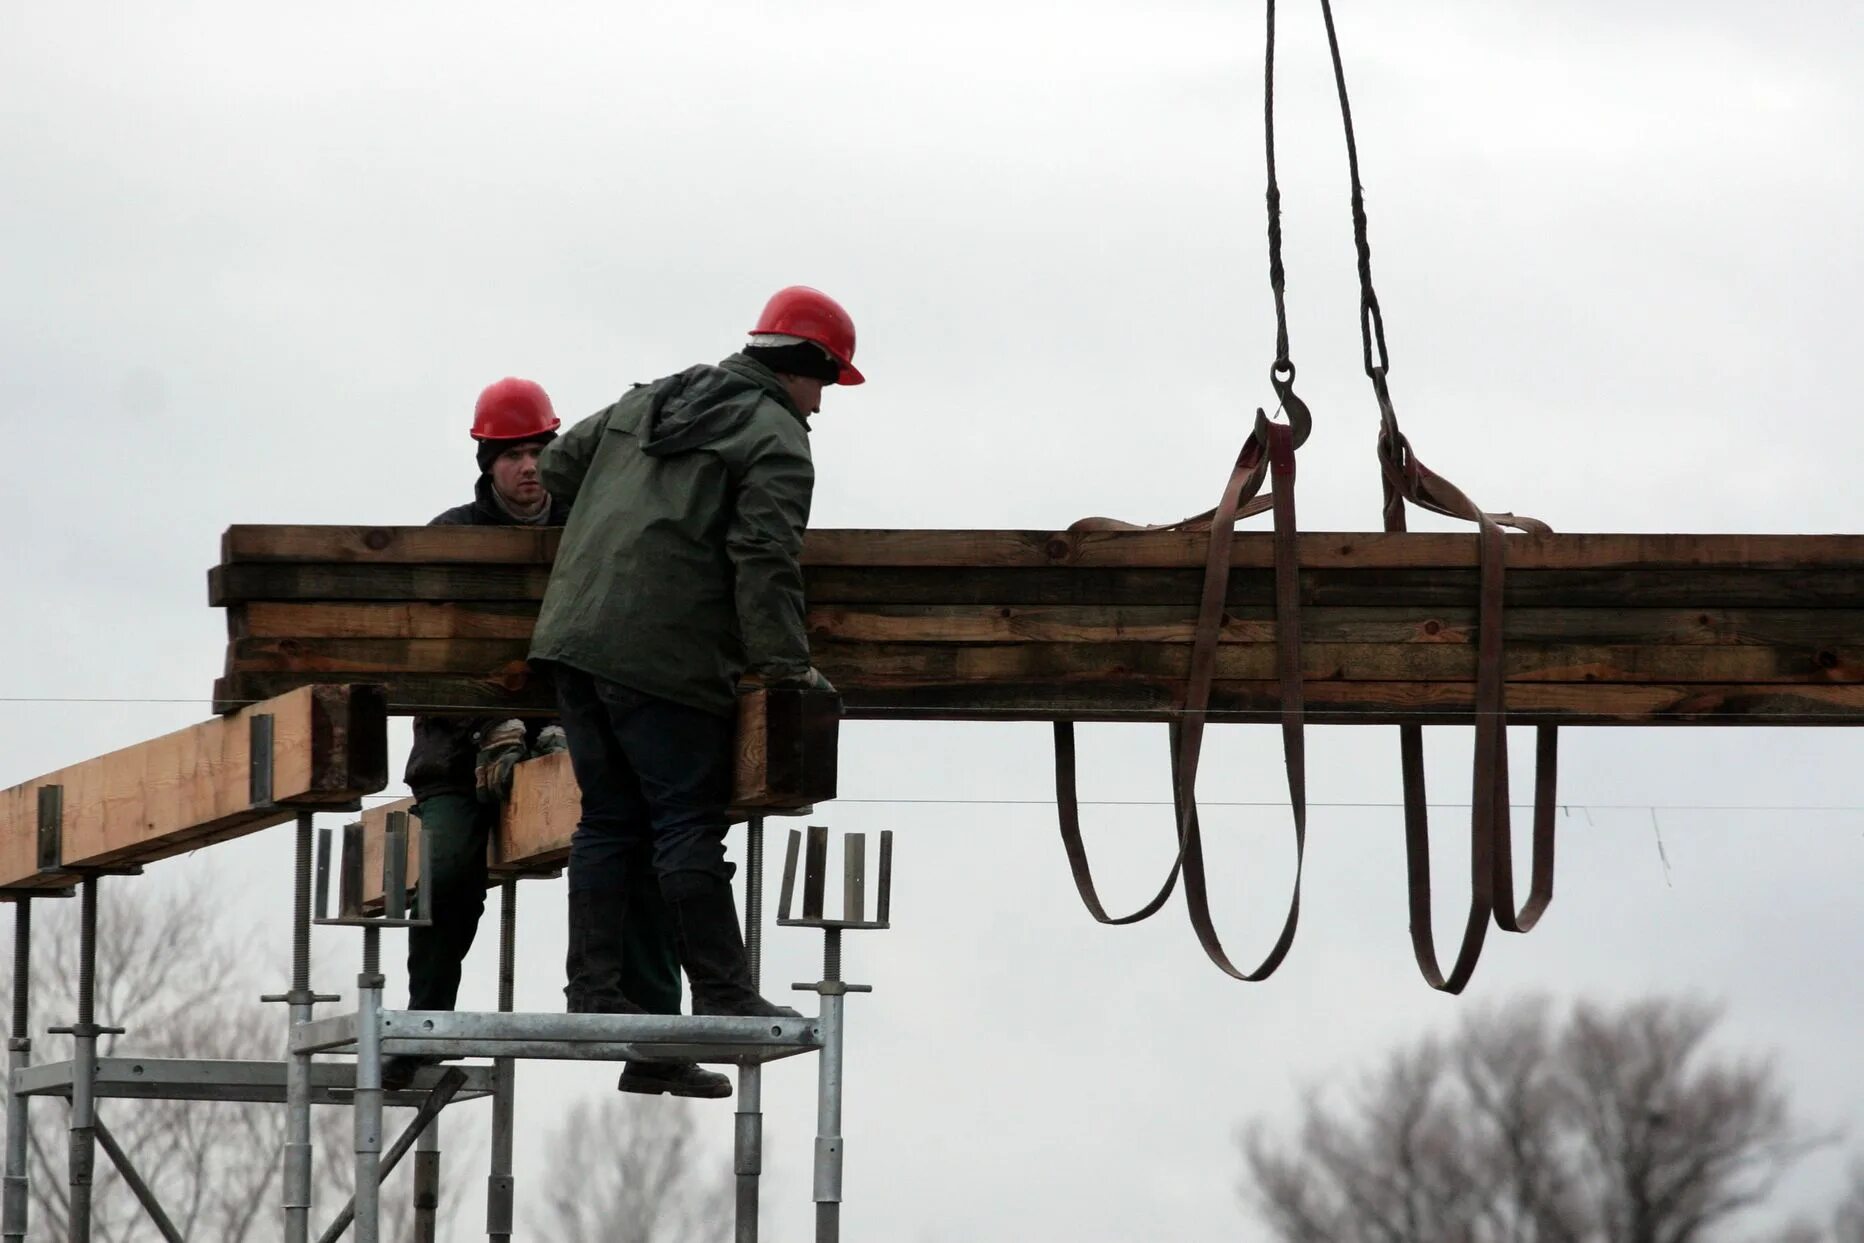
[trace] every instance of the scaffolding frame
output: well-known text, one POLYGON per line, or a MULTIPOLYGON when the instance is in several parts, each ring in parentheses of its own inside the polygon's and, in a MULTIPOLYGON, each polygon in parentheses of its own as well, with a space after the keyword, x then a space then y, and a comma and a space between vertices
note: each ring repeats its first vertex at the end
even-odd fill
MULTIPOLYGON (((381 1181, 412 1150, 416 1240, 434 1243, 440 1192, 440 1114, 454 1104, 489 1098, 493 1106, 486 1193, 486 1236, 491 1243, 509 1243, 513 1236, 516 1063, 521 1060, 676 1060, 732 1064, 738 1068, 733 1140, 737 1243, 759 1238, 763 1124, 761 1071, 765 1062, 812 1053, 819 1055, 813 1195, 818 1243, 839 1241, 844 1141, 840 1133, 846 993, 871 989, 841 980, 841 934, 845 929, 888 927, 892 833, 881 834, 878 919, 865 919, 865 837, 847 834, 843 920, 825 918, 822 899, 827 829, 810 828, 801 916, 789 915, 801 833, 791 830, 778 924, 820 929, 825 940, 822 979, 792 986, 819 996, 819 1014, 795 1018, 527 1013, 514 1010, 517 880, 556 873, 500 871, 499 1008, 496 1012, 397 1011, 384 1007, 379 937, 385 928, 425 926, 430 908, 425 858, 413 911, 405 909, 406 819, 392 825, 383 857, 385 899, 380 916, 365 915, 356 901, 361 852, 360 825, 345 826, 344 905, 336 917, 323 916, 330 868, 329 829, 318 838, 312 809, 296 815, 291 990, 260 999, 287 1005, 288 1052, 284 1061, 97 1056, 97 1040, 124 1031, 97 1023, 95 964, 100 871, 84 872, 74 889, 23 889, 0 894, 15 903, 13 1023, 8 1046, 7 1140, 0 1192, 0 1243, 24 1243, 30 1218, 29 1104, 38 1097, 61 1097, 71 1104, 67 1137, 69 1243, 89 1243, 96 1150, 101 1147, 163 1240, 185 1239, 96 1111, 100 1098, 259 1103, 283 1105, 287 1121, 280 1163, 284 1243, 312 1243, 313 1106, 351 1108, 355 1193, 317 1238, 332 1243, 348 1234, 359 1243, 381 1243, 381 1181), (78 1016, 74 1024, 47 1029, 73 1039, 71 1059, 35 1064, 29 1023, 33 899, 72 897, 80 900, 78 1016), (355 1010, 317 1017, 314 1007, 342 1000, 311 987, 310 928, 317 924, 354 927, 363 933, 355 1010), (405 1091, 382 1087, 382 1061, 395 1054, 491 1058, 491 1065, 423 1067, 405 1091), (386 1107, 413 1107, 415 1117, 385 1151, 382 1143, 386 1107), (323 843, 313 871, 312 841, 323 843)), ((762 983, 764 817, 748 822, 744 901, 746 946, 754 988, 762 983)))

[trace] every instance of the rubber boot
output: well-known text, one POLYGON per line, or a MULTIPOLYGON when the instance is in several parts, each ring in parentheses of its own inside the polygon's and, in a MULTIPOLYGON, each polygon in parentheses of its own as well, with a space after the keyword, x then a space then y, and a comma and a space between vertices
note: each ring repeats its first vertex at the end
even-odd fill
POLYGON ((626 913, 625 890, 572 890, 569 896, 569 916, 565 990, 568 1012, 638 1014, 647 1012, 624 995, 620 985, 623 956, 622 924, 626 913))
POLYGON ((731 1079, 724 1074, 708 1071, 692 1063, 629 1061, 618 1079, 617 1087, 619 1091, 646 1094, 669 1094, 674 1096, 713 1099, 729 1098, 732 1093, 731 1079))
POLYGON ((679 956, 691 987, 693 1014, 800 1018, 798 1011, 766 1001, 751 985, 749 967, 730 884, 725 878, 707 872, 679 871, 661 876, 662 893, 672 914, 679 956))

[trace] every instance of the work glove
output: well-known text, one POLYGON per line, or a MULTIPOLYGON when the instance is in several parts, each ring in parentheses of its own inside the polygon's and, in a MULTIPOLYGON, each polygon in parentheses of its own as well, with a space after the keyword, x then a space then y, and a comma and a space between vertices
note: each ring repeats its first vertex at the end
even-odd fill
POLYGON ((560 753, 569 750, 566 732, 562 726, 552 724, 541 729, 531 749, 532 758, 536 758, 560 753))
POLYGON ((766 675, 749 677, 740 683, 740 690, 751 690, 766 686, 773 688, 800 689, 835 693, 835 688, 819 670, 811 666, 803 672, 773 676, 766 675))
POLYGON ((525 725, 521 720, 513 719, 500 723, 481 732, 478 737, 479 747, 475 765, 475 791, 479 801, 490 804, 501 803, 509 797, 514 769, 526 756, 527 742, 525 725))

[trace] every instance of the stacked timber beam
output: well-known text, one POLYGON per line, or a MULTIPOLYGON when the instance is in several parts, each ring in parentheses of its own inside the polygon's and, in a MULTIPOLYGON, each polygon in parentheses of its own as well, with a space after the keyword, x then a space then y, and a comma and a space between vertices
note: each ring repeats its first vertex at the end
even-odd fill
MULTIPOLYGON (((813 659, 843 693, 849 718, 1158 719, 1173 711, 1187 674, 1207 537, 1184 531, 1065 532, 824 530, 811 533, 803 556, 813 659)), ((1864 722, 1864 536, 1557 534, 1508 538, 1505 628, 1508 716, 1518 723, 1846 724, 1864 722)), ((227 608, 230 646, 215 700, 226 711, 313 680, 384 684, 391 712, 549 712, 550 688, 524 664, 529 633, 547 581, 557 533, 536 528, 232 527, 209 582, 212 603, 227 608)), ((1474 534, 1310 534, 1299 537, 1305 694, 1310 721, 1467 723, 1475 703, 1477 548, 1474 534)), ((1211 707, 1232 720, 1276 720, 1272 546, 1267 533, 1236 536, 1211 707)))
POLYGON ((380 690, 366 686, 306 685, 238 712, 64 768, 0 792, 0 889, 29 890, 66 887, 87 872, 140 866, 283 822, 302 809, 343 808, 384 787, 387 779, 386 712, 380 690))

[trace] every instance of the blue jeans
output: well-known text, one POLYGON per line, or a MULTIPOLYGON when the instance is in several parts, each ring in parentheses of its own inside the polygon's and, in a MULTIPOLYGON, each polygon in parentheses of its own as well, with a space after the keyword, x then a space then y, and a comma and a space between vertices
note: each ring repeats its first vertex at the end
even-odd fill
POLYGON ((621 889, 631 869, 649 866, 661 876, 683 871, 708 873, 730 880, 736 869, 725 860, 724 842, 733 780, 735 720, 643 693, 559 664, 553 671, 573 769, 581 791, 581 818, 570 842, 569 891, 621 889))

